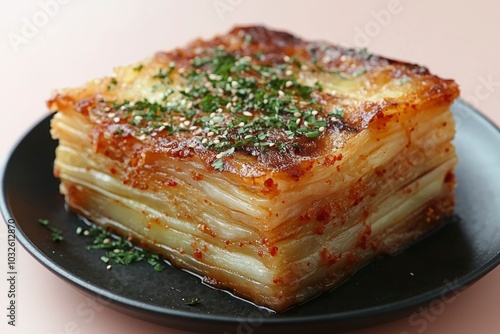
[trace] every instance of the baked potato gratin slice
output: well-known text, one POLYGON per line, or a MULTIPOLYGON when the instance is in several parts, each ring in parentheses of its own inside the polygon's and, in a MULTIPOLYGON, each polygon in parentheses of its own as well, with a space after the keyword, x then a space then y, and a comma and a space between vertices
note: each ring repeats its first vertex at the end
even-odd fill
POLYGON ((460 93, 456 83, 433 76, 426 68, 373 55, 362 49, 345 48, 322 42, 305 41, 287 33, 269 30, 263 27, 240 27, 210 40, 196 40, 184 48, 161 52, 135 65, 117 68, 113 76, 91 81, 82 87, 57 91, 47 104, 53 113, 51 134, 58 141, 54 173, 61 181, 60 189, 71 210, 112 231, 162 255, 175 265, 203 276, 214 286, 227 289, 260 305, 282 311, 336 285, 376 255, 396 252, 439 225, 440 219, 453 211, 455 180, 453 170, 458 160, 451 142, 454 136, 454 123, 449 106, 460 93))

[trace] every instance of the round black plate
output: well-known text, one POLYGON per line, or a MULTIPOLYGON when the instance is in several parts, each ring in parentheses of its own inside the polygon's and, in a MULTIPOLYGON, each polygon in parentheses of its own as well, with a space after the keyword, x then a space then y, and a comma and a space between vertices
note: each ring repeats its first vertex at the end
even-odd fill
POLYGON ((207 287, 198 278, 178 269, 170 267, 160 273, 141 263, 125 267, 116 265, 109 271, 99 259, 102 253, 85 249, 87 239, 75 233, 76 226, 86 226, 80 219, 66 211, 63 198, 58 191, 58 180, 53 177, 52 169, 56 144, 49 136, 49 115, 25 136, 14 150, 4 168, 1 208, 5 220, 15 219, 18 229, 17 239, 35 258, 55 273, 88 293, 97 294, 102 302, 130 315, 171 327, 200 332, 236 333, 241 332, 274 332, 281 329, 290 332, 326 329, 332 333, 375 324, 407 314, 418 305, 443 296, 451 296, 452 290, 471 283, 495 267, 500 259, 500 131, 470 106, 458 100, 453 106, 457 127, 456 145, 460 161, 457 171, 458 180, 456 214, 436 232, 394 257, 385 257, 362 268, 351 278, 335 289, 281 314, 273 314, 221 291, 207 287), (37 223, 39 218, 49 219, 52 225, 63 230, 65 241, 54 243, 49 232, 37 223), (195 306, 186 305, 191 298, 200 298, 201 302, 195 306))

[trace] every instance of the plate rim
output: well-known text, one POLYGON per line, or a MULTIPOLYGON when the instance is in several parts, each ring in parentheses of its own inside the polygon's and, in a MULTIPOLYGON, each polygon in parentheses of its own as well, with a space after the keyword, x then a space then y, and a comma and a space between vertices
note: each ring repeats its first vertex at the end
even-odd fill
MULTIPOLYGON (((500 264, 500 251, 494 256, 479 267, 456 280, 444 288, 440 287, 403 300, 382 305, 349 311, 345 311, 319 315, 298 315, 290 318, 272 317, 263 317, 260 326, 271 325, 287 325, 331 322, 352 320, 361 318, 366 319, 412 309, 446 293, 462 287, 467 287, 487 274, 500 264)), ((134 309, 141 312, 147 312, 184 320, 194 320, 214 324, 225 324, 236 325, 246 318, 245 316, 209 315, 153 305, 123 296, 104 289, 97 285, 85 281, 77 275, 69 273, 61 266, 46 256, 24 233, 20 227, 16 231, 16 238, 29 254, 33 257, 47 269, 59 277, 86 293, 92 293, 103 297, 112 304, 115 303, 122 307, 134 309)), ((7 226, 8 220, 14 217, 7 202, 5 175, 12 157, 19 147, 35 129, 48 119, 52 118, 54 114, 49 114, 40 119, 30 127, 15 143, 6 154, 0 167, 0 179, 2 183, 0 194, 0 211, 7 226)), ((480 121, 500 135, 500 126, 469 103, 461 99, 456 99, 454 103, 475 114, 480 121)), ((16 221, 16 226, 23 226, 16 221)))

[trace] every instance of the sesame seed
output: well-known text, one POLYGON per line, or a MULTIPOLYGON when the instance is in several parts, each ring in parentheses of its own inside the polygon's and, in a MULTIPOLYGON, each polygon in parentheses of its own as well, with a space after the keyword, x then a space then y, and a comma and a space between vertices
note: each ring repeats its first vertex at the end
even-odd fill
POLYGON ((158 130, 159 131, 161 132, 162 131, 167 127, 163 125, 159 127, 158 130))
POLYGON ((268 102, 268 99, 264 99, 263 102, 265 104, 269 103, 268 102))
POLYGON ((202 138, 204 139, 200 142, 203 144, 205 144, 209 141, 208 140, 207 138, 202 138))
POLYGON ((322 126, 318 129, 320 132, 324 132, 325 131, 325 127, 323 126, 322 126))
POLYGON ((233 79, 230 75, 227 79, 228 82, 232 82, 233 80, 233 79))
POLYGON ((116 252, 116 254, 121 252, 121 250, 117 248, 116 247, 113 251, 115 254, 116 252))
POLYGON ((224 110, 221 108, 220 108, 216 109, 217 114, 218 113, 220 113, 224 110))
POLYGON ((245 139, 249 139, 253 137, 253 135, 247 135, 243 138, 245 139))
POLYGON ((315 116, 318 114, 318 111, 316 110, 314 110, 310 113, 315 116))
POLYGON ((187 126, 191 124, 192 123, 188 120, 187 120, 182 123, 186 126, 187 126))
POLYGON ((301 68, 301 70, 305 71, 306 70, 309 68, 305 65, 302 65, 301 68))
POLYGON ((232 102, 237 102, 239 98, 237 97, 239 96, 234 96, 233 95, 232 102))
POLYGON ((246 124, 244 122, 240 122, 238 125, 240 127, 242 127, 246 124))
POLYGON ((104 244, 108 244, 111 240, 109 238, 105 238, 102 242, 104 244))
POLYGON ((306 121, 304 121, 304 126, 308 127, 306 126, 308 126, 308 122, 306 121))
POLYGON ((184 129, 186 126, 185 127, 184 123, 180 123, 179 126, 180 128, 184 129))
POLYGON ((286 55, 283 57, 283 59, 285 62, 289 62, 290 61, 290 57, 286 55))
POLYGON ((219 159, 223 157, 225 155, 222 153, 220 153, 216 155, 216 158, 219 159))
POLYGON ((250 117, 254 115, 252 113, 248 111, 244 111, 243 114, 245 116, 250 117))
POLYGON ((109 263, 106 267, 106 269, 110 270, 112 267, 109 263))
POLYGON ((195 135, 199 135, 202 134, 203 130, 200 128, 199 128, 195 131, 195 135))
POLYGON ((297 126, 299 123, 300 125, 301 120, 299 117, 296 121, 297 126))
POLYGON ((234 88, 238 87, 239 83, 238 85, 238 82, 233 80, 231 83, 232 87, 236 87, 234 88))
POLYGON ((184 73, 185 69, 183 68, 179 68, 178 71, 180 74, 184 73))
POLYGON ((228 102, 226 106, 225 105, 226 109, 232 108, 230 107, 232 106, 231 102, 228 102))
POLYGON ((293 71, 291 70, 287 70, 285 73, 286 76, 290 76, 293 75, 293 71))
POLYGON ((139 121, 140 121, 144 118, 142 116, 138 115, 134 117, 134 120, 139 121))
POLYGON ((108 118, 114 118, 116 115, 116 113, 110 113, 106 116, 108 116, 108 118))
POLYGON ((292 81, 288 81, 285 83, 285 87, 287 87, 287 88, 292 86, 293 84, 293 82, 292 81))
POLYGON ((285 95, 285 93, 281 90, 279 90, 278 93, 279 97, 284 97, 285 95))
POLYGON ((191 143, 187 146, 190 148, 195 148, 196 144, 195 143, 191 143))
POLYGON ((214 132, 211 131, 207 133, 207 136, 210 137, 214 135, 214 132))
POLYGON ((220 140, 218 139, 216 139, 212 142, 217 145, 218 144, 220 143, 220 140))
POLYGON ((251 92, 248 96, 248 99, 253 99, 254 98, 254 94, 252 93, 251 92))
POLYGON ((190 127, 189 130, 192 131, 196 130, 198 127, 193 125, 193 126, 190 127))
POLYGON ((86 236, 88 236, 90 232, 87 230, 86 230, 82 233, 86 236))
POLYGON ((137 138, 142 141, 143 140, 147 137, 145 136, 147 135, 143 134, 139 137, 137 138))
POLYGON ((299 112, 296 112, 292 115, 296 117, 300 117, 303 115, 299 112))
POLYGON ((113 120, 115 123, 119 123, 120 122, 120 118, 118 117, 114 117, 113 120))
POLYGON ((184 122, 186 119, 186 117, 180 117, 179 120, 180 122, 184 122))

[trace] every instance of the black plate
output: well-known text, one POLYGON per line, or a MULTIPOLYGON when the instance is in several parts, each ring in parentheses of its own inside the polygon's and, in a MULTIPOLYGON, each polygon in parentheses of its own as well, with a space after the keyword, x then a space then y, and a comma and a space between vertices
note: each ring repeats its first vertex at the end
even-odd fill
POLYGON ((207 287, 197 278, 183 271, 169 267, 162 273, 155 272, 146 263, 124 267, 116 265, 108 271, 99 259, 102 253, 85 249, 87 239, 74 233, 76 227, 86 224, 65 210, 63 198, 58 191, 58 181, 51 175, 56 144, 49 136, 50 116, 43 120, 26 135, 14 150, 4 169, 2 210, 5 220, 13 218, 17 223, 19 241, 35 258, 56 274, 90 294, 97 294, 102 302, 127 314, 171 327, 200 332, 227 333, 286 330, 290 332, 302 332, 306 330, 326 330, 335 332, 362 327, 394 319, 407 314, 417 306, 433 299, 451 295, 453 289, 470 284, 495 267, 500 259, 500 131, 470 106, 458 100, 453 107, 458 129, 456 141, 460 163, 457 169, 458 181, 456 215, 430 236, 394 257, 387 257, 367 265, 339 287, 282 314, 273 314, 221 291, 207 287), (50 233, 37 223, 39 218, 47 218, 55 226, 63 230, 65 239, 61 244, 52 242, 50 233), (185 303, 194 297, 201 298, 201 304, 190 306, 185 303))

